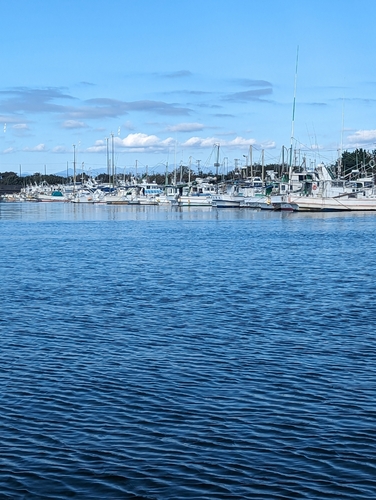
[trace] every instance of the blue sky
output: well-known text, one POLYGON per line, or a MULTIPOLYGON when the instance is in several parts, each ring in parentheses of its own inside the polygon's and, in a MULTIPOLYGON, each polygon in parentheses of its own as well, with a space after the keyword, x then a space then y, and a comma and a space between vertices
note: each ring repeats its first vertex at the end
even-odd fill
POLYGON ((285 0, 111 0, 18 0, 13 2, 1 2, 0 33, 1 52, 0 117, 0 171, 56 173, 72 168, 74 144, 77 164, 89 172, 106 166, 106 144, 114 144, 116 171, 129 171, 137 165, 140 170, 164 171, 166 163, 170 166, 183 164, 213 171, 216 144, 220 144, 220 162, 244 164, 251 145, 253 161, 259 162, 263 150, 266 163, 280 161, 282 146, 289 147, 293 130, 293 144, 300 155, 315 161, 333 162, 341 149, 376 149, 376 80, 374 23, 376 18, 376 0, 285 0), (296 103, 295 118, 292 123, 294 93, 296 103))

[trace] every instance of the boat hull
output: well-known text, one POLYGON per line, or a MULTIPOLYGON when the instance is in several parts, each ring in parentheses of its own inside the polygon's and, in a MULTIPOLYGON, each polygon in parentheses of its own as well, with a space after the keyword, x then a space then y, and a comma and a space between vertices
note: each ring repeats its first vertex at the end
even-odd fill
POLYGON ((217 208, 239 208, 243 199, 243 197, 234 196, 228 195, 220 195, 218 196, 214 196, 212 202, 212 206, 216 207, 217 208))
POLYGON ((211 206, 212 204, 212 198, 209 196, 181 196, 176 199, 172 201, 171 202, 172 205, 182 207, 196 207, 211 206))
POLYGON ((318 211, 376 211, 376 197, 372 198, 359 198, 337 197, 291 197, 291 203, 297 203, 299 210, 318 211))

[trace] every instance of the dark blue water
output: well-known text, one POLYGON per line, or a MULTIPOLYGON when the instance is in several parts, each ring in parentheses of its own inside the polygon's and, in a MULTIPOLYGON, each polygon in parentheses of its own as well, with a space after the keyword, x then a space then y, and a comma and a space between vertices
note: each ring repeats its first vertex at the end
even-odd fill
POLYGON ((376 270, 376 214, 287 214, 238 210, 195 209, 57 204, 0 203, 0 347, 0 499, 309 499, 371 499, 376 497, 376 270))

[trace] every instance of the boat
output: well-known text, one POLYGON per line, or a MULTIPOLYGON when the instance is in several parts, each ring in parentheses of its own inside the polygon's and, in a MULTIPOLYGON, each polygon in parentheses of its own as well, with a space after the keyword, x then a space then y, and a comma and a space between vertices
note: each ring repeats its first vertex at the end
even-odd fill
POLYGON ((301 189, 290 193, 286 195, 286 202, 298 205, 299 210, 320 211, 376 211, 376 190, 375 181, 372 176, 359 177, 350 180, 345 178, 335 178, 330 169, 325 164, 319 164, 315 170, 314 175, 311 179, 304 180, 301 189))
POLYGON ((245 208, 249 208, 267 210, 273 210, 274 207, 271 201, 271 194, 277 189, 278 191, 278 185, 274 183, 264 186, 264 182, 262 181, 261 177, 251 177, 243 187, 243 199, 240 206, 245 208))
POLYGON ((91 203, 89 204, 95 203, 95 201, 92 190, 84 187, 74 191, 73 193, 70 201, 73 203, 91 203))
POLYGON ((229 185, 228 187, 225 183, 219 186, 219 192, 213 196, 212 201, 212 205, 217 208, 239 208, 244 200, 244 196, 240 189, 240 185, 237 181, 229 185))
POLYGON ((175 196, 171 201, 171 205, 182 207, 212 206, 212 201, 216 195, 217 191, 216 185, 201 178, 198 178, 190 184, 187 185, 177 186, 177 192, 175 196))
POLYGON ((50 194, 46 193, 37 193, 35 196, 36 201, 43 202, 65 202, 70 201, 68 197, 61 191, 63 190, 56 189, 50 192, 50 194))

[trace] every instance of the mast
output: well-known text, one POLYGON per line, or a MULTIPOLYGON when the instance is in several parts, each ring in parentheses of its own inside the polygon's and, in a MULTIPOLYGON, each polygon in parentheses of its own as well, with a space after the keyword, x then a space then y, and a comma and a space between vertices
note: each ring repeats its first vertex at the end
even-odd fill
POLYGON ((74 185, 73 188, 73 192, 75 192, 76 188, 76 151, 75 149, 76 147, 77 146, 73 145, 73 173, 74 171, 73 178, 74 185))
POLYGON ((174 186, 176 186, 177 182, 177 174, 176 157, 176 140, 175 138, 174 151, 174 186))
POLYGON ((115 186, 115 172, 114 155, 114 135, 115 134, 111 133, 112 145, 112 160, 111 164, 112 168, 111 167, 112 173, 112 181, 113 189, 115 186))
POLYGON ((249 152, 249 158, 251 173, 251 178, 253 178, 253 167, 252 150, 252 145, 250 145, 249 152))
POLYGON ((215 146, 217 147, 217 152, 216 163, 215 161, 214 165, 216 168, 216 177, 218 177, 218 167, 220 166, 219 159, 219 152, 220 144, 216 144, 215 146))
POLYGON ((106 137, 106 158, 107 168, 108 182, 110 185, 110 167, 109 154, 109 150, 108 137, 106 137))
POLYGON ((296 94, 297 80, 298 62, 299 50, 299 46, 297 47, 296 62, 295 74, 294 83, 294 95, 293 99, 292 120, 291 132, 290 143, 290 150, 289 171, 289 183, 291 182, 292 172, 292 163, 293 145, 292 147, 294 136, 294 126, 295 116, 296 94))
POLYGON ((169 185, 168 184, 168 162, 166 162, 165 178, 165 186, 169 185))

